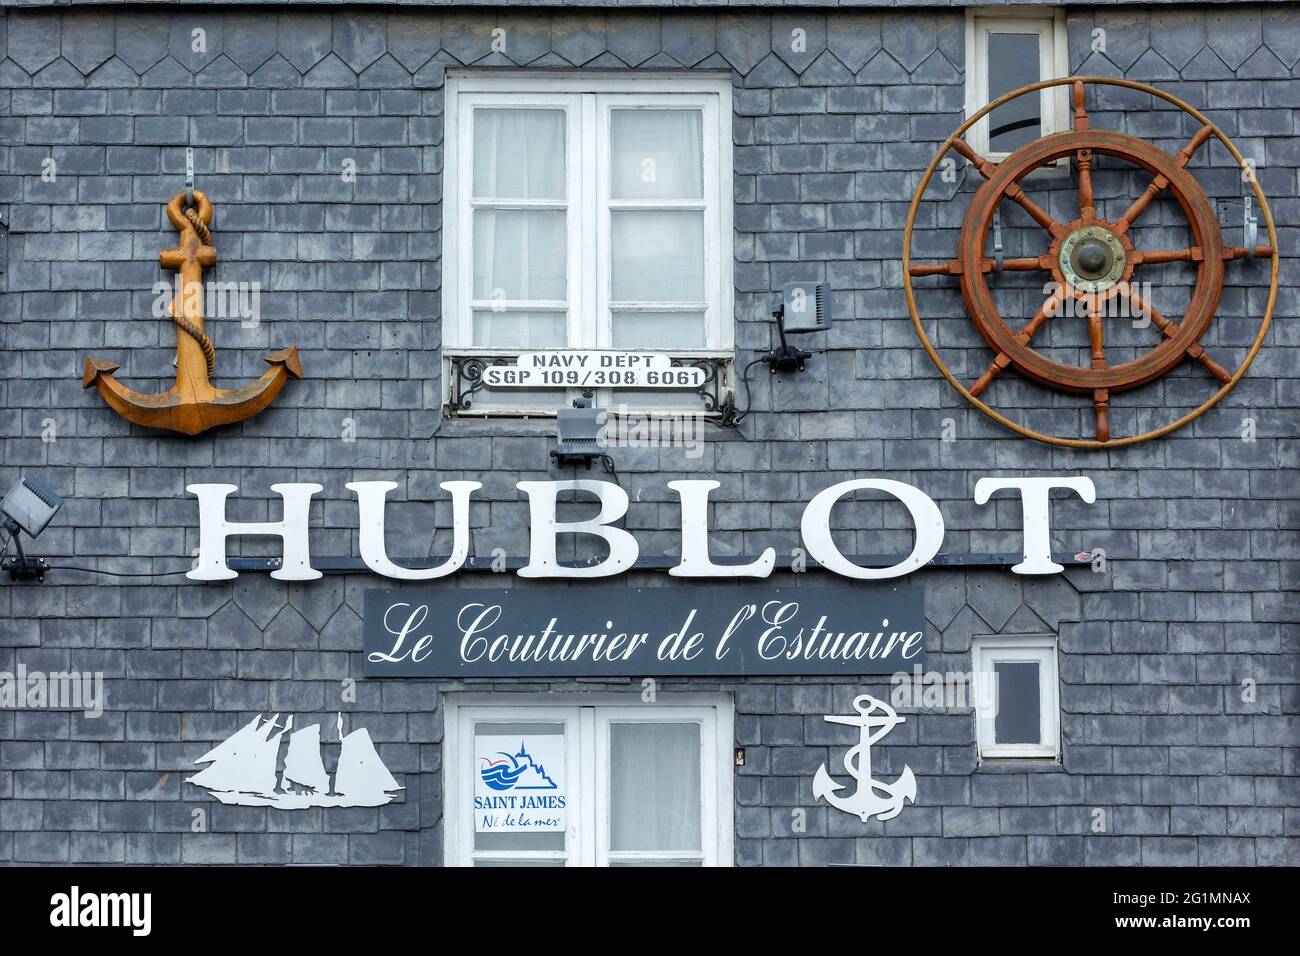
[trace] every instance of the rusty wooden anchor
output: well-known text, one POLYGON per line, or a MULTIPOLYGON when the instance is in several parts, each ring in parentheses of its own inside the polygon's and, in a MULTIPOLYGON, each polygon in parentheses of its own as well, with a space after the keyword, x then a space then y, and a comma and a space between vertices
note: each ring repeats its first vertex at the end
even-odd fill
POLYGON ((186 191, 176 193, 166 207, 168 218, 179 234, 178 248, 160 250, 161 266, 179 271, 181 284, 168 309, 177 329, 177 371, 173 386, 163 393, 145 394, 125 387, 112 376, 120 366, 92 356, 84 361, 83 388, 96 385, 102 397, 119 415, 137 424, 196 436, 210 428, 242 421, 257 414, 272 402, 290 376, 301 379, 302 371, 296 347, 270 352, 262 358, 272 366, 255 381, 238 389, 218 389, 209 382, 216 360, 216 348, 204 331, 202 270, 215 264, 217 257, 208 226, 214 210, 206 194, 193 189, 193 205, 186 205, 186 191))

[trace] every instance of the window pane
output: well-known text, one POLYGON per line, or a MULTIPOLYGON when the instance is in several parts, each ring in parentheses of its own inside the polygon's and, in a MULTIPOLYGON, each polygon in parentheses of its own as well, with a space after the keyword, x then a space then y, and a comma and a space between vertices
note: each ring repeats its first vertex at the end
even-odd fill
POLYGON ((700 728, 698 724, 646 723, 611 723, 610 728, 610 849, 615 850, 699 850, 701 846, 700 728))
POLYGON ((612 314, 612 343, 615 348, 648 348, 681 349, 703 348, 706 344, 704 312, 623 312, 619 311, 612 314))
POLYGON ((555 723, 475 723, 472 762, 474 805, 469 809, 474 818, 474 848, 478 850, 564 850, 569 780, 566 775, 564 724, 555 723))
POLYGON ((1041 743, 1039 662, 995 662, 998 708, 995 718, 994 729, 995 742, 999 744, 1041 743))
MULTIPOLYGON (((988 85, 990 102, 1019 87, 1041 80, 1039 57, 1040 41, 1038 34, 992 33, 988 33, 988 85)), ((1031 94, 1019 98, 993 111, 988 118, 990 152, 1009 152, 1041 136, 1040 108, 1041 95, 1031 94)))
POLYGON ((700 110, 621 109, 611 111, 611 196, 616 199, 703 198, 702 114, 700 110))
POLYGON ((619 301, 703 301, 704 295, 703 215, 697 211, 637 211, 612 212, 612 299, 619 301))
POLYGON ((474 298, 479 299, 502 298, 512 300, 566 300, 566 212, 556 210, 509 210, 479 209, 474 212, 473 233, 474 261, 474 298))
POLYGON ((565 115, 562 110, 481 108, 474 111, 473 176, 473 194, 476 198, 561 199, 565 198, 565 115))
POLYGON ((563 347, 566 343, 567 314, 560 312, 493 312, 489 310, 480 310, 473 313, 473 346, 478 347, 511 348, 544 348, 563 347))
POLYGON ((696 860, 691 861, 611 861, 610 867, 702 867, 702 861, 696 860))
POLYGON ((566 864, 561 860, 477 860, 472 864, 476 868, 503 867, 513 868, 518 867, 562 867, 566 864))

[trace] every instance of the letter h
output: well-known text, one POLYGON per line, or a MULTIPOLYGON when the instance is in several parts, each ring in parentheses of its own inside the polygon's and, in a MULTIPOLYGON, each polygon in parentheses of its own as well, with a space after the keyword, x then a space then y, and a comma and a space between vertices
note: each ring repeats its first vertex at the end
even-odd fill
POLYGON ((231 522, 226 519, 226 497, 239 489, 234 484, 191 484, 186 489, 198 498, 200 523, 199 553, 195 568, 185 575, 192 580, 212 581, 233 579, 239 575, 226 564, 226 538, 232 535, 279 536, 283 542, 281 567, 271 573, 271 577, 281 580, 312 580, 322 577, 321 573, 311 567, 309 551, 309 509, 312 496, 323 489, 321 485, 312 483, 279 483, 270 487, 283 498, 283 519, 278 522, 231 522))

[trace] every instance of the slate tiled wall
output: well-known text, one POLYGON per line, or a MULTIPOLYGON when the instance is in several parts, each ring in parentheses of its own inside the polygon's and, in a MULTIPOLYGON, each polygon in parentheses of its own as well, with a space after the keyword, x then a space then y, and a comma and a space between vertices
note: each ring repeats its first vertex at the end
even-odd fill
MULTIPOLYGON (((318 479, 326 488, 313 514, 316 554, 355 554, 348 479, 383 476, 403 483, 391 512, 415 549, 439 553, 446 503, 430 507, 439 480, 469 476, 486 482, 473 514, 475 554, 524 551, 526 513, 512 482, 548 475, 549 424, 446 420, 440 410, 439 245, 443 71, 455 65, 728 70, 734 78, 736 311, 742 351, 768 348, 770 291, 810 273, 834 283, 839 320, 805 375, 756 382, 755 413, 739 432, 712 431, 701 460, 667 449, 620 449, 617 465, 636 502, 628 520, 648 554, 673 547, 677 514, 664 483, 687 473, 721 478, 714 518, 719 551, 795 547, 801 503, 835 480, 880 472, 916 483, 942 504, 951 553, 1013 551, 1019 546, 1016 505, 973 506, 974 478, 993 473, 1086 473, 1096 480, 1099 503, 1055 506, 1058 547, 1107 550, 1107 571, 1022 581, 1003 571, 926 570, 931 666, 965 671, 972 634, 1060 633, 1065 761, 1055 772, 976 771, 970 711, 912 713, 878 760, 917 772, 919 801, 890 823, 866 825, 811 801, 811 774, 849 742, 822 722, 866 685, 792 681, 679 685, 733 691, 747 764, 737 775, 737 862, 745 864, 881 863, 1296 864, 1296 536, 1296 139, 1300 21, 1290 5, 1070 9, 1071 69, 1154 82, 1203 107, 1256 160, 1286 255, 1274 331, 1250 374, 1223 405, 1168 439, 1103 453, 1067 452, 1015 438, 967 407, 933 370, 905 316, 898 265, 902 221, 919 171, 962 115, 964 53, 961 11, 408 11, 35 9, 5 15, 0 82, 4 299, 0 314, 0 484, 32 470, 70 498, 36 550, 55 562, 125 572, 185 569, 197 538, 189 480, 228 480, 241 485, 235 519, 273 518, 272 482, 318 479), (180 185, 185 144, 196 146, 199 185, 217 202, 218 279, 262 283, 262 324, 210 321, 224 385, 258 375, 264 350, 296 343, 307 373, 257 419, 191 441, 129 428, 78 381, 86 353, 114 359, 138 389, 160 389, 170 377, 174 330, 150 315, 159 246, 171 244, 161 206, 180 185), (504 56, 488 47, 496 26, 508 30, 504 56), (347 158, 358 164, 354 184, 337 175, 347 158), (798 807, 807 808, 807 831, 791 832, 798 807), (206 53, 192 52, 193 29, 205 30, 206 53)), ((360 595, 376 578, 333 577, 302 587, 247 573, 231 586, 196 586, 175 575, 139 580, 56 571, 43 586, 0 586, 0 670, 101 670, 108 676, 109 712, 97 721, 64 712, 0 711, 0 862, 435 862, 441 859, 440 684, 358 682, 356 703, 340 703, 342 681, 360 675, 360 595), (340 706, 371 733, 406 794, 385 809, 292 813, 220 806, 181 780, 194 758, 260 710, 322 715, 340 706), (208 811, 207 832, 194 832, 195 809, 208 811)), ((975 375, 987 363, 950 287, 931 281, 921 299, 959 372, 975 375)), ((1237 264, 1210 344, 1240 356, 1243 329, 1262 307, 1263 265, 1237 264)), ((874 554, 909 547, 901 515, 865 499, 844 506, 844 549, 874 554)), ((1102 98, 1095 118, 1177 147, 1188 130, 1144 103, 1102 98)), ((1067 400, 1009 381, 1003 399, 1045 425, 1086 429, 1089 418, 1067 400)), ((1133 397, 1131 423, 1189 401, 1206 383, 1187 368, 1133 397)), ((963 204, 938 202, 919 222, 923 255, 949 251, 963 204)), ((1241 185, 1221 154, 1197 163, 1214 198, 1240 199, 1241 185)), ((1176 220, 1163 206, 1151 213, 1155 234, 1176 220)), ((669 583, 653 573, 608 585, 669 583)))

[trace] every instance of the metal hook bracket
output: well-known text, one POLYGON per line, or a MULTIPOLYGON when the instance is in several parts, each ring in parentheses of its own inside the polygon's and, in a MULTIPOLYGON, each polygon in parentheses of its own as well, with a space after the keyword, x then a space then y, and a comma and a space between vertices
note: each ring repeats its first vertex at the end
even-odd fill
POLYGON ((192 208, 194 205, 194 155, 192 147, 186 146, 185 198, 185 203, 187 208, 192 208))
POLYGON ((1253 195, 1249 190, 1244 195, 1243 224, 1244 245, 1247 250, 1254 250, 1257 243, 1258 225, 1257 218, 1254 212, 1253 195))
POLYGON ((994 208, 993 222, 995 268, 998 273, 1003 272, 1004 260, 1004 249, 1002 235, 1002 225, 1000 213, 1000 206, 994 208))

